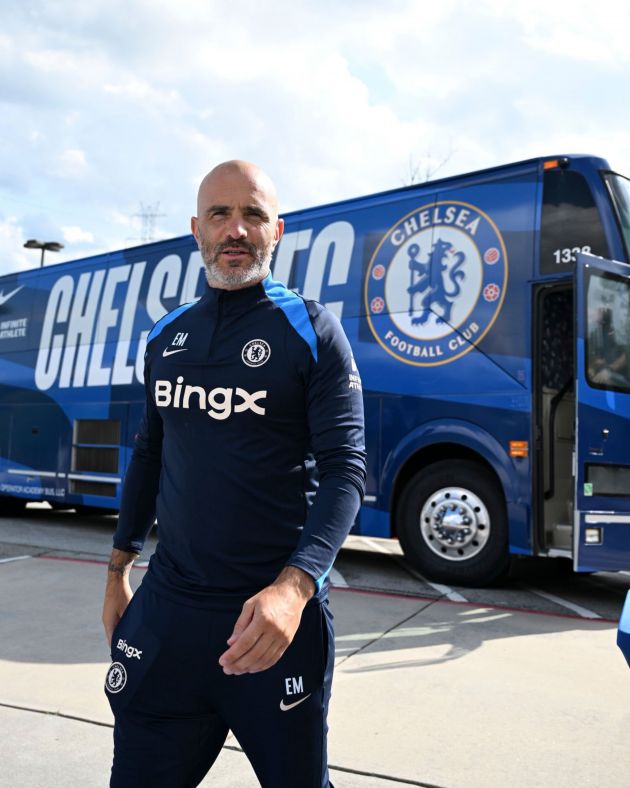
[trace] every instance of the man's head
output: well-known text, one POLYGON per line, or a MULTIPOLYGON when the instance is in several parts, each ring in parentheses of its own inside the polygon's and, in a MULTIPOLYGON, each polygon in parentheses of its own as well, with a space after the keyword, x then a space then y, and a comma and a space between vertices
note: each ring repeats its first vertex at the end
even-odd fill
POLYGON ((255 285, 267 276, 273 251, 283 232, 283 220, 279 219, 276 192, 271 179, 257 166, 247 162, 235 160, 220 164, 205 176, 199 188, 196 217, 191 218, 191 228, 200 249, 206 269, 206 278, 211 286, 223 289, 234 290, 255 285))

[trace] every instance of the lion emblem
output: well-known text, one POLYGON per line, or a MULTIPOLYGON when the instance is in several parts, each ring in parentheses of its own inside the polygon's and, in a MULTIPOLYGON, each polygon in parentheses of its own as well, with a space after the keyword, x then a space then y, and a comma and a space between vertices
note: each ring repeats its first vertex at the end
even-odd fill
POLYGON ((466 277, 465 271, 461 270, 466 258, 464 253, 455 249, 450 242, 438 239, 434 244, 425 263, 416 259, 420 252, 420 246, 415 243, 410 245, 408 250, 409 260, 410 284, 407 290, 409 297, 409 314, 413 325, 423 325, 428 321, 432 312, 437 313, 436 323, 450 323, 454 300, 461 294, 461 283, 466 277), (415 307, 414 303, 418 295, 422 296, 419 307, 415 307), (417 316, 412 316, 417 312, 421 313, 417 316))

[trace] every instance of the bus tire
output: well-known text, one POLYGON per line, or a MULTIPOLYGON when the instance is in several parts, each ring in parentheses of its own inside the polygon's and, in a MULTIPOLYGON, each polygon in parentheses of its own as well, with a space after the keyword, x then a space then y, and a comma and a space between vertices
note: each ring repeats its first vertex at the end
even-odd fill
POLYGON ((24 513, 26 505, 28 501, 24 499, 10 497, 8 496, 0 496, 0 516, 9 517, 18 516, 24 513))
POLYGON ((485 586, 496 582, 507 574, 509 562, 507 518, 503 493, 492 475, 478 464, 465 460, 439 461, 419 471, 412 477, 404 488, 397 507, 397 529, 399 541, 410 564, 429 579, 450 584, 466 586, 485 586))

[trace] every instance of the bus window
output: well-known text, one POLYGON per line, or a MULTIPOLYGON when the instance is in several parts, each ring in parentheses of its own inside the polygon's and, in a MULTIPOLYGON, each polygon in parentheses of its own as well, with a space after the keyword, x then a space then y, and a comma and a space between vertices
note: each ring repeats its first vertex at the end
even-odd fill
POLYGON ((606 173, 605 179, 610 191, 613 203, 615 207, 620 225, 625 246, 627 258, 630 258, 630 180, 614 173, 606 173))
POLYGON ((597 388, 615 389, 622 391, 630 391, 630 324, 628 317, 630 306, 630 288, 627 281, 608 274, 604 275, 592 272, 588 279, 587 292, 587 337, 586 358, 587 378, 590 385, 597 388))
POLYGON ((584 176, 575 171, 560 169, 553 169, 544 171, 543 190, 543 200, 541 220, 541 246, 540 269, 541 274, 551 274, 573 269, 577 252, 583 252, 609 258, 609 251, 600 217, 590 189, 584 176))

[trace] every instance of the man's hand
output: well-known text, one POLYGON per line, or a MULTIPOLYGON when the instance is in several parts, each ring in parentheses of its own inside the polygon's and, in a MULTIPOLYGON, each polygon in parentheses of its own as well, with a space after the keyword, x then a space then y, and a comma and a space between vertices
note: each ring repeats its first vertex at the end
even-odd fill
POLYGON ((110 647, 113 633, 133 595, 129 580, 130 571, 137 554, 114 549, 109 562, 102 618, 107 642, 110 647))
POLYGON ((284 569, 273 583, 246 601, 232 633, 227 642, 229 647, 218 660, 226 675, 238 675, 263 671, 275 664, 280 658, 292 641, 300 623, 302 611, 315 590, 314 581, 307 573, 295 567, 288 566, 284 569))

